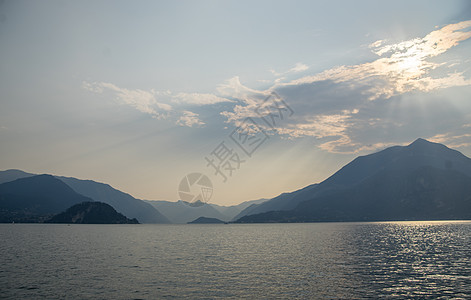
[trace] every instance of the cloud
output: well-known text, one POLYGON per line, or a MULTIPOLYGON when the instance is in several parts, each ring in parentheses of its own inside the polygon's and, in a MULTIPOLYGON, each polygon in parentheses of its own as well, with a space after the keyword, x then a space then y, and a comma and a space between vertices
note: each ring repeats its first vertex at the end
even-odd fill
POLYGON ((381 150, 389 147, 398 145, 398 143, 386 143, 382 142, 367 144, 360 142, 355 142, 348 136, 346 135, 336 140, 323 143, 320 146, 320 148, 326 151, 331 153, 350 154, 355 154, 363 152, 369 152, 381 150))
POLYGON ((232 100, 214 95, 215 94, 199 93, 178 93, 172 97, 172 101, 173 103, 184 104, 199 105, 197 106, 206 105, 210 105, 218 103, 227 102, 233 102, 232 100))
MULTIPOLYGON (((241 84, 238 77, 234 78, 223 87, 227 97, 231 96, 241 101, 230 110, 220 113, 236 126, 246 117, 256 118, 255 109, 271 92, 275 91, 283 97, 295 111, 294 115, 272 130, 266 126, 263 129, 293 138, 306 136, 315 138, 320 142, 319 147, 330 152, 353 153, 387 147, 389 143, 380 141, 370 142, 366 140, 362 130, 370 131, 377 128, 379 133, 386 131, 381 127, 396 128, 403 124, 377 109, 385 109, 383 105, 375 105, 380 100, 386 100, 400 97, 410 92, 429 93, 436 90, 454 87, 471 85, 471 79, 465 77, 465 73, 456 68, 470 62, 453 60, 449 63, 439 63, 435 58, 443 55, 450 49, 471 37, 471 20, 455 24, 451 24, 433 31, 423 37, 390 44, 385 40, 379 40, 371 44, 369 48, 379 57, 375 60, 361 64, 331 68, 320 73, 293 79, 287 82, 278 81, 270 88, 264 91, 257 91, 246 87, 241 84), (376 113, 382 117, 375 117, 376 113)), ((278 73, 272 70, 273 75, 281 76, 288 72, 299 72, 307 70, 305 65, 299 64, 284 73, 278 73)))
POLYGON ((348 114, 336 114, 334 115, 318 115, 307 119, 304 123, 288 124, 287 127, 277 127, 276 131, 280 134, 286 134, 292 137, 311 136, 319 138, 332 137, 339 137, 345 135, 345 131, 348 127, 347 123, 350 117, 348 114))
POLYGON ((372 43, 370 47, 374 53, 382 57, 374 61, 352 66, 342 66, 327 70, 319 74, 303 77, 281 85, 287 86, 309 84, 325 80, 331 80, 335 82, 348 82, 352 87, 359 86, 368 87, 367 96, 369 100, 375 100, 381 98, 389 98, 393 96, 416 90, 424 92, 429 92, 436 89, 456 86, 471 85, 471 80, 463 78, 463 73, 448 73, 444 77, 434 78, 428 76, 432 71, 444 65, 426 60, 444 53, 461 42, 471 37, 471 32, 462 30, 471 28, 471 21, 465 21, 455 24, 451 24, 430 33, 422 38, 416 38, 391 45, 384 45, 385 41, 381 40, 372 43))
POLYGON ((165 113, 172 110, 172 106, 168 104, 157 101, 156 97, 162 94, 153 90, 147 91, 139 89, 135 89, 133 90, 119 87, 111 83, 101 82, 96 82, 92 83, 86 82, 82 83, 83 88, 96 93, 103 93, 106 91, 114 92, 119 101, 132 107, 139 111, 150 115, 155 118, 159 119, 165 117, 165 113))
POLYGON ((87 90, 92 92, 101 94, 107 91, 115 92, 116 96, 122 103, 127 104, 144 113, 146 113, 158 118, 162 117, 162 112, 168 112, 172 110, 174 105, 187 105, 202 106, 225 102, 233 102, 232 100, 212 94, 206 93, 185 93, 181 92, 174 95, 171 91, 157 91, 153 89, 149 90, 133 89, 128 89, 119 87, 114 84, 105 82, 83 82, 82 87, 87 90))
MULTIPOLYGON (((121 102, 156 118, 164 118, 182 126, 197 127, 205 124, 196 113, 191 111, 193 106, 209 106, 219 103, 227 103, 231 108, 220 112, 226 122, 239 127, 247 117, 254 118, 261 129, 272 135, 277 134, 288 138, 311 137, 317 141, 320 148, 330 152, 343 153, 354 153, 379 149, 388 146, 386 133, 412 122, 401 115, 390 113, 384 103, 397 101, 407 93, 427 93, 446 88, 471 85, 471 79, 465 76, 466 72, 459 68, 470 64, 470 60, 460 59, 446 60, 446 52, 471 37, 471 20, 441 27, 422 37, 414 38, 396 43, 391 43, 386 40, 379 40, 369 44, 369 49, 378 57, 374 60, 354 65, 345 65, 332 68, 319 73, 303 76, 310 68, 302 63, 297 63, 291 68, 283 72, 271 71, 277 78, 270 80, 259 80, 265 84, 271 82, 272 86, 264 90, 251 88, 241 82, 239 76, 234 76, 216 87, 214 93, 194 93, 132 89, 121 88, 111 83, 83 83, 83 88, 96 93, 113 92, 121 102), (257 110, 274 92, 281 96, 295 113, 273 126, 268 126, 257 110), (374 132, 378 133, 376 140, 371 140, 374 132)), ((436 136, 433 138, 453 141, 451 136, 436 136)), ((461 138, 468 137, 461 133, 461 138)))
POLYGON ((98 93, 103 93, 104 89, 101 85, 100 83, 92 83, 84 81, 82 83, 82 88, 91 92, 98 93))
POLYGON ((230 79, 219 85, 216 89, 217 93, 222 97, 226 97, 232 99, 236 99, 242 101, 247 104, 255 103, 254 102, 255 99, 259 99, 267 96, 270 93, 267 91, 261 91, 244 86, 240 81, 239 76, 235 76, 230 79))
POLYGON ((204 93, 181 93, 174 94, 170 91, 164 91, 133 89, 128 89, 119 87, 114 84, 105 82, 83 82, 82 85, 83 88, 94 93, 102 94, 108 92, 112 93, 120 103, 128 105, 143 113, 148 114, 157 119, 166 119, 174 122, 178 125, 191 127, 204 125, 205 123, 199 119, 199 115, 185 108, 180 115, 180 111, 187 106, 198 106, 211 105, 224 102, 234 102, 232 100, 212 94, 204 93))
MULTIPOLYGON (((437 134, 427 139, 433 142, 446 144, 449 147, 454 148, 458 148, 471 147, 471 134, 463 132, 457 131, 449 132, 445 133, 437 134)), ((461 127, 465 131, 469 131, 470 124, 466 124, 461 127)))
POLYGON ((383 46, 384 41, 378 41, 370 45, 373 50, 373 52, 380 56, 381 56, 387 53, 391 53, 391 57, 397 57, 395 58, 417 56, 415 57, 423 58, 436 56, 445 52, 452 47, 457 46, 459 42, 468 39, 471 35, 471 31, 463 31, 463 29, 469 29, 471 26, 471 21, 465 21, 455 24, 450 24, 438 30, 432 32, 423 38, 417 38, 394 44, 383 46))
POLYGON ((190 127, 196 126, 198 127, 203 125, 206 124, 199 119, 199 115, 190 111, 183 111, 183 115, 177 120, 177 124, 181 126, 185 126, 190 127))
POLYGON ((310 68, 306 65, 302 63, 299 62, 295 64, 295 66, 284 72, 278 72, 273 69, 268 70, 274 75, 281 78, 279 78, 277 79, 278 82, 280 79, 284 79, 283 75, 284 76, 291 73, 297 73, 305 71, 309 69, 310 68))
POLYGON ((296 63, 296 65, 288 71, 290 72, 294 72, 295 73, 305 71, 309 69, 310 68, 306 65, 302 63, 296 63))

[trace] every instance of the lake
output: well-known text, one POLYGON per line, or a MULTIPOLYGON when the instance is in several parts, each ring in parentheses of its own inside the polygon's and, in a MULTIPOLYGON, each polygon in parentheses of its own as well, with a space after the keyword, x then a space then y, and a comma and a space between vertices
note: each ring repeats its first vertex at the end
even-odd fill
POLYGON ((176 225, 64 225, 42 224, 0 224, 0 297, 8 299, 26 298, 31 299, 74 298, 87 299, 141 299, 174 298, 209 299, 220 298, 249 298, 280 299, 286 298, 325 299, 402 298, 471 298, 471 222, 449 222, 324 223, 284 224, 176 225))

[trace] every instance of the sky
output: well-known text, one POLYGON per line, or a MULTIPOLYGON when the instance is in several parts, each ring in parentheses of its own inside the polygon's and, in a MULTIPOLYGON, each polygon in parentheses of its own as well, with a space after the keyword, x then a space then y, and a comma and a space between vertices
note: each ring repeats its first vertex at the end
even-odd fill
POLYGON ((140 199, 178 201, 180 183, 189 174, 203 174, 214 187, 209 202, 225 205, 274 196, 322 181, 356 157, 378 151, 393 145, 407 145, 419 137, 442 143, 471 157, 471 2, 466 1, 91 1, 0 1, 0 170, 19 169, 34 173, 47 173, 105 182, 140 199))

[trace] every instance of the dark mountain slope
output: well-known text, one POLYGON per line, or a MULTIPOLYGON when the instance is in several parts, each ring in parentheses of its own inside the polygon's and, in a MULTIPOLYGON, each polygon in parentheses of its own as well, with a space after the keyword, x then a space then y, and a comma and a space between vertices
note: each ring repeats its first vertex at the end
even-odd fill
POLYGON ((155 208, 149 204, 141 200, 136 199, 128 194, 115 189, 109 185, 89 180, 80 180, 75 178, 65 177, 57 177, 77 192, 83 195, 91 198, 97 201, 106 203, 110 205, 119 212, 130 218, 135 218, 142 223, 171 223, 168 219, 155 208))
MULTIPOLYGON (((96 201, 103 202, 109 204, 118 211, 132 218, 137 218, 140 222, 147 223, 170 223, 168 219, 157 210, 155 208, 141 200, 136 199, 129 195, 113 188, 109 185, 88 180, 81 180, 74 178, 56 176, 56 178, 64 183, 77 193, 96 201)), ((25 178, 37 176, 36 175, 17 170, 10 170, 0 171, 0 183, 7 183, 19 178, 25 178)), ((80 202, 86 201, 83 198, 80 202)), ((72 204, 64 208, 70 207, 72 204)))
POLYGON ((287 210, 291 210, 295 208, 298 204, 306 199, 306 197, 310 197, 316 193, 319 184, 313 184, 293 192, 280 194, 280 195, 270 200, 264 202, 260 204, 254 204, 246 208, 233 218, 236 220, 244 216, 249 215, 272 211, 287 210))
MULTIPOLYGON (((296 202, 296 207, 288 212, 279 209, 259 214, 248 214, 240 218, 239 222, 312 221, 339 221, 429 219, 449 219, 470 218, 468 186, 471 186, 471 160, 459 152, 437 143, 433 143, 419 139, 405 147, 395 146, 373 154, 357 158, 311 190, 306 188, 295 192, 299 194, 296 202), (420 186, 421 181, 424 185, 420 186)), ((268 207, 274 199, 266 203, 268 207)))
POLYGON ((283 211, 264 213, 241 218, 238 222, 311 222, 334 221, 377 221, 400 220, 446 220, 471 219, 471 178, 461 173, 451 170, 441 170, 431 167, 423 167, 412 171, 385 170, 369 178, 356 186, 338 191, 303 202, 296 209, 287 212, 283 211))
POLYGON ((223 206, 211 203, 209 203, 210 205, 227 217, 227 221, 232 220, 241 212, 248 207, 254 204, 260 204, 270 199, 256 199, 258 200, 253 200, 245 201, 236 205, 227 206, 223 206))
POLYGON ((49 175, 38 175, 15 180, 0 184, 0 222, 37 222, 41 221, 45 218, 58 213, 75 204, 86 201, 93 201, 93 200, 77 193, 67 185, 53 176, 49 175))
POLYGON ((235 220, 245 216, 271 211, 292 210, 299 204, 315 197, 323 195, 353 186, 361 182, 367 178, 383 170, 400 170, 407 171, 414 170, 421 167, 429 166, 442 170, 452 170, 460 172, 471 177, 471 159, 459 152, 437 143, 433 143, 420 138, 407 146, 394 146, 373 154, 358 157, 321 183, 317 185, 311 185, 299 190, 289 193, 285 193, 261 204, 249 207, 236 216, 235 220))
POLYGON ((106 203, 98 202, 82 202, 67 209, 66 211, 56 215, 45 223, 62 223, 85 224, 140 224, 135 218, 131 220, 119 213, 112 207, 106 203))
POLYGON ((339 186, 350 186, 356 184, 382 170, 413 170, 423 166, 430 166, 444 170, 455 170, 471 177, 471 159, 459 152, 449 148, 444 145, 427 141, 420 138, 407 146, 394 146, 373 154, 358 157, 323 182, 322 185, 339 186))

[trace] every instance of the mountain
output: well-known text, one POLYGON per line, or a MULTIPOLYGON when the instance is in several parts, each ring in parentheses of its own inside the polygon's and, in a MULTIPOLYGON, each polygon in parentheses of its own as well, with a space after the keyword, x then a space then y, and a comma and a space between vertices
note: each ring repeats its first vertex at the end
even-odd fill
POLYGON ((226 222, 230 221, 244 209, 253 204, 257 204, 267 200, 268 199, 260 199, 243 202, 237 205, 229 206, 223 206, 215 204, 199 202, 200 203, 189 203, 182 201, 173 202, 160 200, 146 200, 146 202, 150 204, 169 218, 171 222, 184 224, 203 216, 212 218, 216 218, 226 222))
MULTIPOLYGON (((170 221, 156 209, 144 201, 137 199, 128 194, 122 192, 113 188, 109 185, 89 180, 84 180, 68 177, 54 176, 63 182, 73 189, 76 192, 84 196, 92 199, 96 201, 103 202, 108 204, 121 213, 131 218, 136 218, 142 223, 170 223, 170 221)), ((13 170, 0 171, 0 183, 8 182, 20 178, 25 178, 35 176, 35 174, 27 173, 20 170, 13 170)))
POLYGON ((105 203, 99 202, 83 202, 78 204, 74 205, 63 212, 54 216, 45 222, 48 223, 62 223, 85 224, 140 224, 135 218, 131 220, 119 213, 111 206, 105 203))
POLYGON ((320 184, 314 184, 290 193, 285 193, 261 204, 247 208, 235 217, 236 220, 248 215, 252 215, 272 211, 287 211, 292 210, 302 202, 322 194, 355 185, 383 169, 394 169, 411 170, 423 166, 432 166, 439 169, 453 169, 471 177, 471 166, 470 159, 459 152, 451 149, 441 144, 433 143, 420 138, 407 146, 397 146, 391 147, 379 152, 365 156, 361 156, 357 158, 320 184))
POLYGON ((223 224, 227 223, 219 219, 215 218, 200 217, 190 222, 187 223, 189 224, 223 224))
POLYGON ((97 201, 106 203, 110 205, 119 212, 130 218, 135 218, 142 223, 170 223, 166 216, 162 214, 159 210, 144 201, 135 198, 128 194, 115 189, 107 184, 97 182, 90 180, 81 180, 74 178, 57 176, 57 178, 61 180, 68 185, 78 193, 93 199, 97 201))
MULTIPOLYGON (((429 142, 423 139, 419 139, 407 146, 395 146, 376 153, 357 158, 320 184, 289 193, 286 202, 295 199, 295 207, 290 209, 274 209, 270 211, 249 213, 239 218, 236 222, 294 222, 317 221, 368 221, 393 220, 471 219, 471 160, 459 152, 440 144, 429 142)), ((277 197, 261 205, 268 206, 277 197)))
POLYGON ((284 193, 268 201, 258 204, 254 204, 246 208, 233 218, 233 220, 237 220, 244 216, 249 215, 257 214, 271 211, 290 210, 295 208, 298 204, 306 199, 306 197, 309 197, 314 194, 319 184, 313 184, 306 187, 296 191, 289 193, 284 193))
POLYGON ((62 181, 50 175, 38 175, 34 176, 22 178, 0 184, 0 222, 40 222, 51 216, 60 212, 75 204, 86 201, 93 201, 93 200, 77 193, 62 181))
MULTIPOLYGON (((142 223, 186 223, 202 216, 212 217, 227 221, 232 220, 241 212, 252 204, 258 204, 268 200, 266 199, 261 199, 243 202, 237 205, 227 206, 223 206, 215 204, 193 205, 184 202, 156 201, 148 201, 136 199, 130 195, 113 188, 110 185, 89 180, 82 180, 70 177, 56 176, 56 178, 61 180, 69 186, 76 192, 94 200, 105 203, 110 205, 119 212, 131 218, 136 218, 142 223)), ((34 174, 12 169, 13 170, 0 171, 0 183, 12 181, 19 178, 23 178, 35 176, 34 174)))
POLYGON ((224 206, 211 203, 208 205, 210 205, 220 212, 225 216, 226 216, 226 220, 232 220, 244 210, 249 207, 255 204, 260 204, 270 199, 266 199, 262 198, 263 199, 252 200, 243 202, 239 204, 230 206, 224 206))
POLYGON ((11 170, 0 171, 0 184, 12 181, 23 178, 34 176, 36 174, 31 174, 20 170, 14 169, 9 169, 11 170))
POLYGON ((180 200, 181 201, 174 202, 158 200, 153 201, 148 199, 146 202, 154 207, 165 215, 170 221, 174 223, 185 224, 198 218, 199 217, 203 216, 220 219, 225 221, 229 221, 230 219, 212 206, 206 203, 202 203, 201 205, 190 205, 190 204, 180 200))

